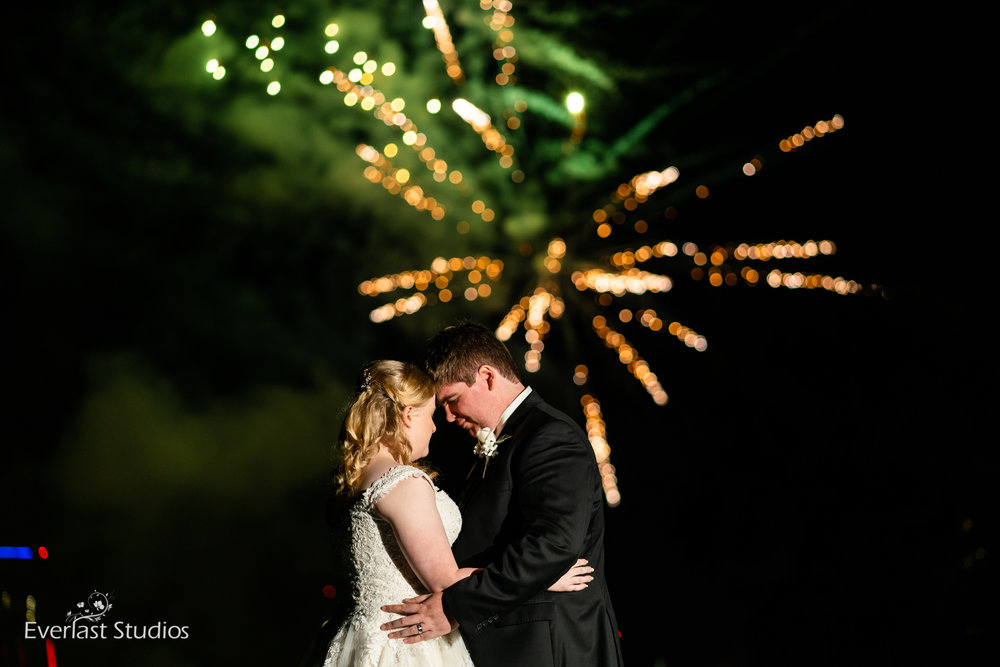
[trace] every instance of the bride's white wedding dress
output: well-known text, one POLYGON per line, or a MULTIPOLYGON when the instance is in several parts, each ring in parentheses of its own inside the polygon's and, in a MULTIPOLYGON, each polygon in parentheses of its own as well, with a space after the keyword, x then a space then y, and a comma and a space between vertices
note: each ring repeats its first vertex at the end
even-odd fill
MULTIPOLYGON (((381 497, 388 493, 401 481, 410 477, 421 477, 431 481, 424 472, 411 466, 400 465, 392 468, 375 481, 358 499, 349 511, 351 555, 356 574, 354 585, 355 608, 330 643, 323 667, 381 667, 401 665, 426 667, 463 666, 472 667, 473 663, 458 630, 436 639, 405 645, 401 639, 388 639, 386 632, 379 629, 379 625, 399 617, 380 610, 381 605, 401 603, 403 599, 428 592, 410 568, 390 525, 378 513, 374 506, 381 497)), ((461 529, 461 514, 455 502, 435 485, 436 503, 450 543, 454 543, 461 529)))

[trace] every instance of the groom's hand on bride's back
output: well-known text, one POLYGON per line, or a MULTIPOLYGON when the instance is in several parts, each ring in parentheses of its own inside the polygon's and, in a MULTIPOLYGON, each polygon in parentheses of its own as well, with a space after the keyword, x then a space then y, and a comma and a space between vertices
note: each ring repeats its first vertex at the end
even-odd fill
POLYGON ((403 604, 382 606, 382 610, 390 613, 401 614, 402 617, 381 625, 380 630, 389 631, 389 639, 403 639, 404 643, 411 644, 445 635, 458 626, 444 611, 442 601, 442 593, 438 592, 404 600, 403 604))

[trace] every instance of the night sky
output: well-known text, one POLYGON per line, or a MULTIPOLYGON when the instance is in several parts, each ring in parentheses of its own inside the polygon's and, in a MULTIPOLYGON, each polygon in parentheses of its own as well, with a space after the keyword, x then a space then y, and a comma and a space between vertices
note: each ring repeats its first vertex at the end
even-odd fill
MULTIPOLYGON (((993 371, 985 325, 990 239, 968 202, 983 176, 952 153, 955 101, 971 74, 948 70, 923 37, 946 32, 949 20, 874 13, 863 2, 834 5, 694 3, 513 3, 516 84, 498 86, 493 32, 476 1, 442 2, 465 74, 461 86, 449 79, 419 3, 307 1, 282 6, 265 2, 116 2, 13 13, 3 49, 8 72, 0 117, 3 423, 0 546, 30 546, 33 560, 0 560, 2 665, 47 665, 44 642, 23 640, 23 623, 32 604, 39 624, 57 624, 95 589, 112 597, 107 622, 190 627, 188 640, 55 640, 58 665, 300 665, 346 596, 324 597, 323 586, 341 585, 324 521, 333 446, 358 368, 370 358, 418 359, 434 331, 466 317, 496 327, 514 303, 542 284, 560 292, 565 311, 551 322, 539 372, 524 375, 546 399, 583 423, 582 393, 600 400, 622 503, 608 510, 608 576, 628 664, 660 666, 903 665, 942 654, 945 664, 968 664, 987 647, 986 591, 995 581, 986 547, 996 519, 987 510, 995 471, 985 453, 993 371), (673 278, 669 293, 619 296, 605 304, 569 281, 572 269, 612 268, 612 254, 665 240, 699 247, 828 239, 837 245, 832 256, 739 263, 759 269, 761 280, 715 288, 683 252, 638 267, 673 278), (490 296, 467 302, 456 271, 453 299, 375 324, 368 313, 399 296, 359 294, 361 281, 467 255, 503 260, 490 296), (436 182, 392 129, 317 79, 328 65, 348 72, 359 49, 397 72, 376 72, 374 86, 399 99, 462 185, 436 182), (414 179, 448 211, 439 220, 366 179, 357 146, 394 143, 414 179), (593 214, 632 176, 672 165, 681 173, 601 238, 593 214), (595 314, 626 335, 671 397, 660 407, 592 331, 595 314), (483 107, 516 151, 508 169, 449 105, 460 95, 483 107), (769 287, 763 277, 774 268, 843 277, 864 287, 856 294, 769 287), (618 311, 650 309, 707 337, 708 349, 698 353, 667 333, 618 320, 618 311), (845 127, 784 153, 778 142, 836 114, 845 127), (285 37, 267 74, 245 39, 285 37), (562 100, 575 89, 587 99, 580 140, 562 100), (548 242, 565 238, 567 253, 558 275, 543 267, 548 242), (496 213, 488 222, 467 208, 477 197, 496 213), (330 22, 338 24, 338 52, 324 53, 330 22), (572 383, 577 363, 590 369, 585 387, 572 383), (227 67, 219 80, 205 69, 210 57, 227 67), (763 165, 749 178, 741 168, 754 157, 763 165), (445 107, 434 115, 423 106, 433 97, 445 107)), ((464 435, 442 422, 430 455, 446 491, 459 492, 472 450, 464 435)), ((517 359, 529 348, 521 328, 507 343, 517 359)))

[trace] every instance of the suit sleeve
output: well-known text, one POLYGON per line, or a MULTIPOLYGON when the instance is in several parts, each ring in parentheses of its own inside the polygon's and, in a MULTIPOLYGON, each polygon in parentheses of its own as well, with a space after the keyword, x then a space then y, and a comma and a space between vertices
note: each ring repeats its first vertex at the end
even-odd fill
POLYGON ((488 628, 497 617, 522 604, 555 582, 582 554, 593 513, 594 491, 597 473, 593 455, 582 433, 572 424, 559 420, 543 423, 525 442, 520 444, 511 461, 511 471, 516 509, 520 514, 522 530, 503 550, 500 557, 480 572, 451 586, 444 592, 444 604, 465 632, 475 634, 488 628))

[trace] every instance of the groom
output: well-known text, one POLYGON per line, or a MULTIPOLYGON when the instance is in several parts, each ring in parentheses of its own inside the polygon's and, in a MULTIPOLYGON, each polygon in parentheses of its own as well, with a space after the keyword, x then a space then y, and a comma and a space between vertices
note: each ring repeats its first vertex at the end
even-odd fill
POLYGON ((463 529, 453 548, 459 566, 485 568, 441 592, 383 607, 386 611, 405 615, 381 627, 409 644, 445 634, 457 624, 477 667, 521 665, 613 666, 622 664, 618 630, 604 575, 604 522, 602 488, 593 452, 581 428, 522 384, 509 351, 487 328, 469 322, 444 329, 430 341, 425 366, 437 385, 437 398, 448 420, 473 433, 491 428, 497 442, 481 437, 479 451, 485 449, 462 499, 463 529), (594 569, 594 582, 583 591, 556 593, 545 590, 573 565, 578 557, 586 558, 594 569))

